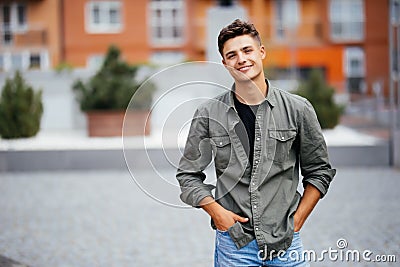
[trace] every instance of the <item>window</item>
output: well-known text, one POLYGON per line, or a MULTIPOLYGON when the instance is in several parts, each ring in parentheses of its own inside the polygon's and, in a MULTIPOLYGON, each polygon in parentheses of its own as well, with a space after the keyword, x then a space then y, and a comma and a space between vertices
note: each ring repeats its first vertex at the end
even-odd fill
POLYGON ((184 5, 184 0, 152 0, 150 3, 150 20, 151 44, 158 46, 178 45, 183 43, 184 39, 184 22, 185 18, 184 5))
POLYGON ((15 70, 38 69, 44 70, 49 68, 49 61, 48 52, 44 50, 40 52, 33 52, 25 51, 17 53, 6 53, 0 54, 0 70, 4 71, 15 70))
POLYGON ((7 45, 12 44, 13 40, 13 33, 16 32, 27 31, 26 7, 24 4, 18 3, 12 3, 0 5, 1 9, 0 16, 1 20, 0 22, 1 44, 7 45))
POLYGON ((21 4, 17 4, 16 6, 17 12, 16 10, 17 16, 17 24, 19 28, 22 28, 26 26, 26 10, 25 5, 21 4))
POLYGON ((29 68, 32 69, 40 69, 41 64, 39 63, 41 63, 41 59, 40 54, 32 54, 30 55, 29 64, 29 68))
POLYGON ((300 16, 299 5, 298 0, 275 0, 275 24, 274 22, 275 28, 275 36, 279 39, 283 39, 287 38, 291 30, 295 30, 295 28, 299 25, 300 21, 300 16))
POLYGON ((85 21, 86 19, 86 31, 90 33, 117 33, 121 32, 122 28, 122 6, 121 2, 117 1, 91 1, 87 3, 85 21))
POLYGON ((330 0, 330 9, 329 13, 330 17, 331 33, 331 38, 334 40, 350 40, 359 41, 364 38, 364 9, 363 0, 330 0))
POLYGON ((361 93, 366 88, 363 88, 364 84, 365 74, 365 54, 363 49, 359 47, 348 47, 345 51, 345 57, 344 61, 345 65, 344 67, 345 71, 345 75, 347 79, 347 87, 350 93, 361 93))

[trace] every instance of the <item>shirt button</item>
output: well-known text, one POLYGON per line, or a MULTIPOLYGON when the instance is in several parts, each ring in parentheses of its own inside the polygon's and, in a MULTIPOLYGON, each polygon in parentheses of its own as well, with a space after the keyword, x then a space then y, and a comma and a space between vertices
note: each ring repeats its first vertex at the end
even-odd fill
POLYGON ((286 138, 282 136, 281 139, 282 140, 284 140, 286 138))
POLYGON ((255 230, 258 231, 259 229, 260 228, 256 227, 255 230))
POLYGON ((221 142, 218 144, 222 145, 224 143, 221 142))
POLYGON ((261 116, 257 116, 258 119, 261 119, 261 116))
POLYGON ((256 160, 255 163, 258 164, 258 160, 256 160))
POLYGON ((254 209, 258 208, 256 207, 258 206, 254 205, 254 209))
POLYGON ((261 138, 256 138, 257 141, 261 140, 259 139, 261 138))
POLYGON ((255 186, 255 182, 253 182, 252 185, 255 186))

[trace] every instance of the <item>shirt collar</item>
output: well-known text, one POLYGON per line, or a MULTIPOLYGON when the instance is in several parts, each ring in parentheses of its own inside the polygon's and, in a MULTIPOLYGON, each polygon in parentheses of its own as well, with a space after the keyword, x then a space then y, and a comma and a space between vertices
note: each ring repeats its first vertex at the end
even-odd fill
MULTIPOLYGON (((265 99, 261 104, 266 101, 271 107, 274 107, 276 104, 276 98, 275 94, 276 94, 275 90, 276 90, 275 88, 271 86, 270 81, 267 79, 265 79, 266 83, 267 83, 268 87, 267 95, 265 99)), ((230 109, 231 108, 235 109, 234 102, 234 96, 235 88, 235 84, 233 84, 229 95, 229 101, 228 105, 230 109)))

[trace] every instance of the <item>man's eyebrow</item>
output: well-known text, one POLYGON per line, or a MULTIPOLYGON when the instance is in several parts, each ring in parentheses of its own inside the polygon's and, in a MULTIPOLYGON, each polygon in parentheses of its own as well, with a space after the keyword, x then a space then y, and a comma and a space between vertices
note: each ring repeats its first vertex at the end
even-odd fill
POLYGON ((225 55, 225 57, 231 55, 235 54, 237 52, 233 51, 228 51, 225 55))
POLYGON ((254 48, 253 47, 252 45, 249 45, 242 47, 241 50, 245 50, 250 48, 254 48))

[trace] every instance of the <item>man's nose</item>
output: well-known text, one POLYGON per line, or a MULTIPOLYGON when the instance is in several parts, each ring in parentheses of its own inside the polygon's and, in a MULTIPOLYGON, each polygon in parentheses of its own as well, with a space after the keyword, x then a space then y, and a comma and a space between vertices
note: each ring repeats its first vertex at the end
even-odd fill
POLYGON ((244 54, 242 53, 238 53, 238 64, 244 64, 246 62, 246 58, 244 54))

